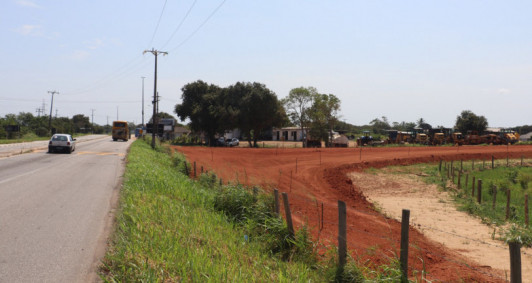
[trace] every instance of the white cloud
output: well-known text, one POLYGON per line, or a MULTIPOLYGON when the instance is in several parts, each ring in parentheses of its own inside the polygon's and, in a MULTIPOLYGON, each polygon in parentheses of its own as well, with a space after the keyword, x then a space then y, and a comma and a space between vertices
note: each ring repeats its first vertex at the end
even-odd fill
POLYGON ((90 56, 90 54, 88 51, 82 50, 79 50, 75 51, 67 57, 74 60, 80 61, 84 60, 90 56))
POLYGON ((41 26, 37 25, 22 25, 22 26, 15 29, 14 31, 18 33, 23 35, 38 36, 42 36, 42 31, 41 26))
POLYGON ((104 46, 104 43, 102 39, 92 39, 94 40, 89 40, 84 42, 84 44, 88 47, 86 48, 93 49, 91 50, 97 49, 104 46))
POLYGON ((508 95, 510 92, 510 90, 505 88, 500 88, 499 90, 498 88, 498 93, 502 95, 508 95))
POLYGON ((21 6, 33 8, 40 8, 42 7, 33 2, 25 0, 19 0, 15 2, 17 3, 17 4, 21 6))

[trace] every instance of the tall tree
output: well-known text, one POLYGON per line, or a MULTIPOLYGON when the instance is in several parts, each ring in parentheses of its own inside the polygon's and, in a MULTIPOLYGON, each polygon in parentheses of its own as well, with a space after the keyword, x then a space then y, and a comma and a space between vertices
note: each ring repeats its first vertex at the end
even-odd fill
POLYGON ((469 131, 476 131, 479 135, 485 130, 488 124, 487 119, 483 116, 478 116, 469 110, 463 110, 459 116, 457 116, 455 127, 459 131, 465 134, 469 131))
POLYGON ((310 135, 321 140, 325 140, 328 147, 332 141, 332 133, 335 125, 338 121, 338 112, 340 109, 340 99, 332 94, 316 94, 313 104, 309 111, 309 115, 311 122, 310 131, 310 135))
POLYGON ((288 97, 282 100, 282 102, 292 123, 299 126, 304 137, 303 142, 303 147, 306 147, 308 136, 307 129, 308 131, 311 121, 309 115, 309 110, 313 103, 314 99, 317 94, 317 90, 313 87, 298 87, 300 88, 295 88, 290 91, 288 97))
POLYGON ((223 132, 222 123, 220 119, 221 115, 220 106, 220 98, 221 88, 215 85, 211 84, 210 85, 200 80, 187 84, 182 88, 182 103, 175 106, 175 112, 181 120, 190 119, 190 129, 197 132, 204 132, 207 137, 209 145, 215 145, 215 135, 220 132, 223 132))
POLYGON ((244 87, 249 90, 241 99, 239 117, 239 123, 242 130, 246 132, 250 146, 256 147, 258 139, 262 132, 267 129, 277 126, 281 126, 283 121, 283 110, 278 99, 274 92, 270 90, 263 84, 258 83, 254 83, 248 83, 244 84, 244 87), (253 141, 253 145, 251 145, 251 138, 253 141))

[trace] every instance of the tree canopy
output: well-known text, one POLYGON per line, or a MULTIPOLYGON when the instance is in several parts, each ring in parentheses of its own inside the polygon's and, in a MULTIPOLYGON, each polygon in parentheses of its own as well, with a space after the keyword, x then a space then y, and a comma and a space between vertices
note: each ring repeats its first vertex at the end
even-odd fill
POLYGON ((206 133, 210 145, 214 145, 216 134, 224 134, 226 130, 239 129, 245 134, 251 146, 256 146, 258 138, 264 130, 277 126, 281 126, 286 121, 285 112, 275 94, 264 85, 259 83, 239 82, 226 88, 210 85, 202 81, 197 81, 186 85, 182 89, 182 97, 183 103, 176 105, 175 111, 181 120, 190 119, 190 128, 194 131, 206 133))
POLYGON ((182 103, 175 106, 175 112, 182 122, 183 121, 188 118, 190 122, 189 126, 191 130, 198 132, 204 132, 208 139, 210 145, 214 144, 216 134, 224 130, 222 128, 221 113, 219 110, 219 99, 221 88, 215 85, 211 84, 210 85, 200 80, 197 81, 187 84, 182 89, 182 103))
POLYGON ((463 110, 459 116, 457 116, 455 127, 457 130, 465 134, 469 131, 475 131, 480 134, 486 129, 488 124, 487 119, 483 116, 478 116, 469 110, 463 110))

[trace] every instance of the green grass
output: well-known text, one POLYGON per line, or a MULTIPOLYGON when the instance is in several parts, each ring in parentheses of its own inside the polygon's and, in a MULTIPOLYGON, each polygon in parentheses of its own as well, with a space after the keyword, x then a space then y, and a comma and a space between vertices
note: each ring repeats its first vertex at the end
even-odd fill
POLYGON ((0 144, 7 144, 16 143, 29 142, 43 140, 48 140, 51 138, 49 137, 39 137, 34 134, 27 134, 22 137, 18 139, 0 139, 0 144))
MULTIPOLYGON (((29 133, 18 139, 0 139, 0 144, 7 144, 18 143, 29 142, 38 141, 49 140, 52 136, 40 137, 32 133, 29 133)), ((76 134, 72 136, 75 138, 81 136, 87 135, 91 135, 89 134, 76 134)))
POLYGON ((317 257, 316 244, 311 241, 308 231, 304 227, 291 237, 283 220, 272 213, 272 196, 261 193, 260 188, 254 190, 238 186, 221 186, 214 175, 204 174, 196 181, 190 180, 184 173, 191 168, 180 155, 170 156, 166 148, 158 146, 156 151, 152 150, 146 142, 139 140, 132 144, 129 155, 115 228, 110 247, 99 271, 104 282, 305 282, 371 282, 394 281, 399 271, 394 264, 379 267, 377 271, 358 265, 353 259, 349 259, 347 268, 340 274, 336 268, 335 247, 331 247, 329 255, 317 257))
POLYGON ((295 261, 287 262, 268 255, 259 241, 248 236, 232 222, 228 220, 225 214, 216 212, 213 208, 216 194, 199 182, 192 182, 184 174, 177 174, 171 158, 165 153, 151 151, 148 145, 142 142, 135 142, 131 148, 121 199, 121 208, 117 215, 117 225, 112 245, 103 263, 102 270, 103 279, 108 282, 136 282, 140 281, 167 282, 191 281, 200 282, 224 282, 228 281, 247 282, 260 281, 264 282, 323 281, 324 279, 319 272, 303 263, 295 261))
POLYGON ((453 161, 442 162, 442 171, 439 173, 439 164, 420 164, 409 166, 395 166, 387 168, 387 172, 398 174, 414 174, 423 173, 425 182, 439 185, 443 189, 453 192, 454 200, 457 205, 458 209, 479 217, 484 222, 491 225, 500 226, 501 239, 508 241, 516 240, 527 246, 532 246, 532 228, 526 228, 524 207, 526 194, 529 194, 529 206, 532 201, 532 167, 529 167, 531 160, 523 160, 523 166, 521 166, 521 159, 511 160, 502 159, 494 160, 493 169, 491 159, 485 160, 453 161), (451 168, 451 166, 455 168, 454 183, 452 175, 447 179, 447 168, 451 168), (478 180, 482 180, 481 200, 478 204, 478 180), (511 193, 508 219, 506 214, 507 202, 507 193, 511 193), (458 187, 458 172, 461 168, 463 172, 460 176, 460 187, 458 187), (473 176, 475 180, 475 188, 473 196, 472 189, 473 176))

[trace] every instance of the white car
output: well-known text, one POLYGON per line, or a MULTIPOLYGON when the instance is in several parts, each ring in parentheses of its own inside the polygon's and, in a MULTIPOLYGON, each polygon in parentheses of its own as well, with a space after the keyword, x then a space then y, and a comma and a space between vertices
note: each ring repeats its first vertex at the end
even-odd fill
POLYGON ((65 151, 69 153, 69 154, 75 150, 76 140, 77 139, 72 138, 72 136, 68 134, 56 134, 54 135, 53 135, 49 142, 48 149, 48 153, 51 153, 59 150, 60 151, 65 151))
POLYGON ((233 138, 231 139, 226 141, 226 145, 231 147, 234 146, 238 146, 239 144, 239 140, 237 138, 233 138))

